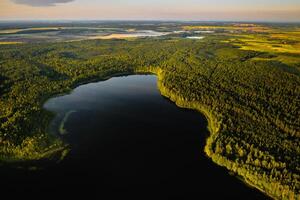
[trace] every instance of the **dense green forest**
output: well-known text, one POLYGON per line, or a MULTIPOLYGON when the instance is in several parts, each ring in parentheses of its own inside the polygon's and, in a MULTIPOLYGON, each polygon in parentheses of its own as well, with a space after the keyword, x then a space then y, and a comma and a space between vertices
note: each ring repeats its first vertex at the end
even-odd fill
POLYGON ((211 134, 207 141, 205 152, 215 162, 242 177, 250 184, 255 186, 275 198, 282 199, 300 199, 300 79, 299 75, 300 63, 288 64, 272 59, 265 59, 280 56, 290 56, 299 57, 300 55, 289 53, 273 53, 251 50, 243 50, 236 45, 225 41, 230 39, 230 35, 211 35, 202 40, 193 40, 175 37, 149 38, 130 40, 95 40, 72 42, 5 45, 0 45, 0 156, 2 162, 25 161, 45 159, 57 159, 66 153, 68 146, 59 138, 47 134, 46 128, 53 115, 42 109, 43 103, 51 96, 69 91, 77 85, 81 83, 93 80, 102 80, 118 74, 126 73, 149 72, 156 73, 159 77, 159 86, 161 93, 176 102, 179 106, 196 109, 205 114, 209 122, 209 127, 211 134))

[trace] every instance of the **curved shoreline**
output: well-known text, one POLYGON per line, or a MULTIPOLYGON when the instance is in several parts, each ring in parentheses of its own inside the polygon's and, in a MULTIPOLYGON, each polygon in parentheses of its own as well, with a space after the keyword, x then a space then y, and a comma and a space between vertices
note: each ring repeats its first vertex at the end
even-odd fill
MULTIPOLYGON (((199 112, 204 115, 208 123, 208 127, 209 135, 207 136, 204 148, 204 155, 208 157, 212 162, 221 167, 225 167, 228 172, 233 172, 237 179, 239 179, 245 184, 249 187, 254 188, 266 195, 266 197, 270 197, 276 199, 274 196, 253 183, 251 180, 246 179, 243 175, 239 173, 239 170, 235 171, 231 170, 224 163, 218 162, 219 155, 215 154, 212 149, 212 146, 215 140, 219 133, 219 128, 221 124, 216 118, 213 113, 210 112, 209 109, 198 102, 188 102, 183 98, 175 94, 162 84, 164 77, 164 73, 162 69, 153 67, 147 68, 142 67, 142 68, 137 69, 132 72, 118 73, 113 74, 103 77, 95 78, 95 77, 75 83, 64 93, 57 94, 56 96, 60 96, 65 94, 69 94, 72 90, 81 85, 95 82, 104 81, 108 80, 115 77, 134 75, 156 75, 158 79, 157 84, 158 89, 161 95, 167 98, 177 106, 181 108, 195 110, 199 112)), ((47 99, 53 98, 53 96, 47 99)))
MULTIPOLYGON (((212 162, 221 167, 225 167, 226 168, 228 172, 233 172, 233 171, 227 168, 226 166, 219 163, 213 158, 217 156, 212 150, 212 145, 215 139, 219 133, 219 127, 221 123, 218 123, 213 114, 213 113, 209 112, 209 110, 199 103, 197 102, 188 102, 182 98, 172 92, 162 84, 163 76, 163 72, 159 70, 155 72, 153 71, 150 73, 154 73, 158 78, 158 88, 162 96, 166 97, 174 103, 179 107, 181 108, 195 110, 199 112, 204 115, 208 123, 207 127, 209 132, 210 133, 206 139, 204 150, 205 155, 209 158, 212 162)), ((237 179, 241 180, 244 184, 251 188, 254 188, 259 191, 263 193, 267 197, 275 199, 277 198, 273 196, 254 184, 249 180, 248 180, 241 175, 236 172, 234 172, 235 173, 234 175, 237 179)))
MULTIPOLYGON (((223 163, 217 162, 218 155, 214 153, 212 149, 212 145, 214 141, 218 135, 220 124, 217 120, 213 113, 210 112, 209 109, 202 105, 198 102, 189 102, 184 99, 171 91, 162 84, 162 81, 164 77, 164 72, 159 68, 155 68, 151 67, 149 68, 142 68, 126 73, 117 73, 109 75, 102 77, 92 77, 82 81, 71 83, 70 87, 66 88, 65 92, 49 95, 42 100, 40 105, 43 111, 50 115, 48 122, 48 126, 55 116, 55 114, 43 108, 44 103, 55 96, 59 96, 70 93, 72 90, 81 85, 94 82, 104 81, 114 77, 131 75, 136 74, 153 74, 157 76, 158 80, 157 84, 161 95, 169 99, 177 105, 177 106, 182 108, 195 110, 199 112, 204 115, 207 120, 208 124, 209 135, 206 140, 204 151, 206 156, 219 166, 224 167, 230 172, 234 172, 235 176, 241 180, 245 184, 250 187, 254 188, 260 191, 266 195, 272 198, 278 198, 273 196, 269 193, 258 186, 252 183, 251 180, 246 179, 243 175, 239 173, 239 170, 235 171, 231 170, 223 163)), ((44 158, 55 156, 57 156, 60 158, 58 162, 62 160, 66 155, 66 150, 70 147, 66 144, 63 144, 66 146, 60 147, 55 150, 44 152, 44 158)))

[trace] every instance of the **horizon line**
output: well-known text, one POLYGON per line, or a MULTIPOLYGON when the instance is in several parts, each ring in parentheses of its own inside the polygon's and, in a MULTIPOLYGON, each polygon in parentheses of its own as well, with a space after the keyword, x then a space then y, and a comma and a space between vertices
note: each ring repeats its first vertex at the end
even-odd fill
POLYGON ((0 23, 3 22, 195 22, 226 22, 231 23, 229 22, 235 23, 233 22, 240 23, 238 22, 257 23, 300 23, 300 19, 299 21, 289 20, 289 21, 269 20, 220 20, 199 20, 179 19, 0 19, 0 23))

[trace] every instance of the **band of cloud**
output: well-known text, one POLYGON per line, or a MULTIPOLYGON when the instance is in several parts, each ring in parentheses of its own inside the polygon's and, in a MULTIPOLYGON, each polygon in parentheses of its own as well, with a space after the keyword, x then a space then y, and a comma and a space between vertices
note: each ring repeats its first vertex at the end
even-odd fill
POLYGON ((48 6, 55 6, 57 4, 62 3, 66 3, 74 1, 75 0, 11 0, 15 3, 19 4, 23 4, 37 7, 48 6))

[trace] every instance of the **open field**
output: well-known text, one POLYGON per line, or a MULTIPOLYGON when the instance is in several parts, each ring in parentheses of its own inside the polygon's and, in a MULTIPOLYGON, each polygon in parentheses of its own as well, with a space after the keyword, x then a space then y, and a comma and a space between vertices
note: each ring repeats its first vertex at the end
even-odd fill
POLYGON ((228 40, 234 44, 241 46, 241 48, 247 50, 251 50, 262 51, 272 53, 293 53, 297 54, 300 53, 300 31, 298 32, 280 32, 268 34, 260 35, 261 34, 246 35, 240 34, 242 35, 236 35, 236 38, 228 40))
POLYGON ((183 30, 204 30, 202 31, 209 30, 220 30, 231 31, 250 32, 269 32, 273 29, 271 28, 266 26, 253 24, 246 24, 232 23, 234 24, 222 25, 198 25, 182 26, 183 30))
POLYGON ((46 31, 59 30, 64 28, 61 27, 37 27, 39 28, 34 28, 18 29, 12 29, 0 30, 0 34, 13 34, 26 32, 33 31, 33 32, 35 31, 39 32, 39 31, 41 32, 46 31))
POLYGON ((22 42, 15 42, 17 41, 12 42, 6 41, 4 42, 0 41, 0 45, 4 45, 17 44, 22 44, 22 42))
POLYGON ((195 26, 184 26, 183 29, 193 31, 204 31, 211 30, 218 31, 219 36, 220 35, 228 36, 228 38, 223 41, 237 46, 243 50, 249 50, 268 53, 270 55, 267 57, 261 58, 254 58, 254 60, 270 60, 279 61, 286 64, 290 64, 297 65, 300 61, 299 57, 300 51, 300 30, 299 26, 295 25, 286 27, 270 26, 261 25, 245 24, 240 25, 232 24, 227 25, 215 26, 212 25, 208 26, 207 25, 195 26))

